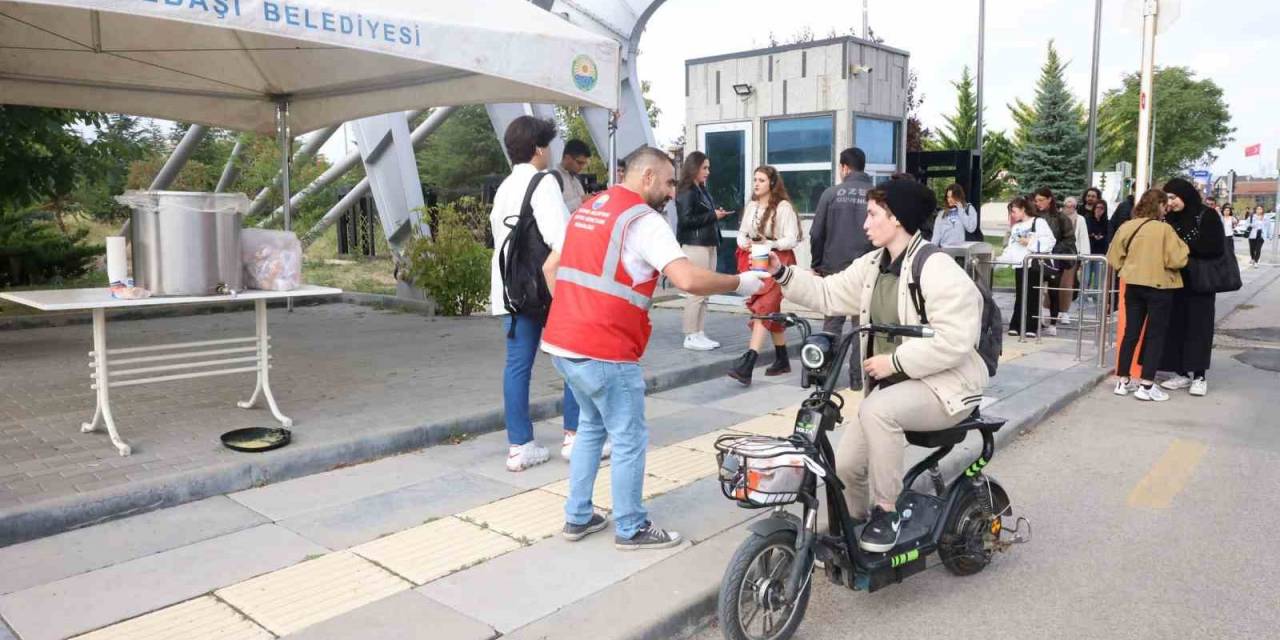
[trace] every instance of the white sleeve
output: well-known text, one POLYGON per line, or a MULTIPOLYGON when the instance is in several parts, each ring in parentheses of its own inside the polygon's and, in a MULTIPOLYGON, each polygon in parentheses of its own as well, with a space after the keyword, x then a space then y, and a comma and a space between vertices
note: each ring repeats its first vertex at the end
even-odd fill
POLYGON ((1047 253, 1051 252, 1056 243, 1056 239, 1050 226, 1044 218, 1036 217, 1032 224, 1033 235, 1035 239, 1035 245, 1034 249, 1028 248, 1033 253, 1047 253))
POLYGON ((750 245, 749 230, 755 227, 755 212, 754 203, 748 203, 744 208, 736 238, 737 247, 744 249, 749 249, 750 245))
POLYGON ((673 261, 687 257, 677 240, 675 235, 663 216, 656 214, 642 216, 634 222, 627 233, 626 248, 635 252, 655 271, 660 272, 673 261))
POLYGON ((795 249, 801 239, 801 229, 799 225, 799 218, 791 204, 784 201, 776 208, 775 215, 777 220, 778 238, 770 243, 774 249, 782 251, 795 249))
POLYGON ((537 226, 545 242, 554 250, 558 252, 562 250, 566 228, 566 224, 569 213, 560 190, 554 176, 548 174, 539 184, 532 198, 533 212, 537 226))

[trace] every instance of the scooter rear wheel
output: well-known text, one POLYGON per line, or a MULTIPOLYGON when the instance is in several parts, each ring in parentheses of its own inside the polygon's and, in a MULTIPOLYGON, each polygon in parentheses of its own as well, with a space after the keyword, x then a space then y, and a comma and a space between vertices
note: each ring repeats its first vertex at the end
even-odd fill
POLYGON ((960 499, 958 506, 953 510, 945 528, 943 541, 939 548, 939 555, 948 570, 956 576, 966 576, 975 574, 983 570, 991 560, 992 552, 987 537, 992 534, 991 530, 993 522, 999 520, 999 516, 991 517, 984 505, 984 499, 977 491, 972 491, 960 499))
POLYGON ((787 640, 794 634, 802 620, 810 597, 812 567, 809 575, 804 576, 799 594, 791 602, 787 602, 784 594, 786 580, 796 561, 811 562, 811 559, 798 559, 795 547, 796 532, 784 529, 763 537, 753 534, 742 543, 730 562, 721 585, 718 607, 719 622, 726 640, 787 640))

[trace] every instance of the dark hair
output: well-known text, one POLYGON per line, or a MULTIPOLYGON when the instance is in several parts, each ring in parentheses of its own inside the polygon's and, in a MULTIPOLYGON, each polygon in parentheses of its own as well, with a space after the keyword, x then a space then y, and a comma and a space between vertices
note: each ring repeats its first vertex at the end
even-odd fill
POLYGON ((703 163, 707 161, 707 157, 702 151, 692 151, 685 159, 680 171, 680 176, 677 191, 683 191, 693 187, 700 171, 703 163))
POLYGON ((770 237, 776 229, 776 210, 779 204, 784 201, 790 202, 790 198, 779 172, 773 167, 769 165, 762 165, 754 170, 752 176, 756 173, 763 173, 769 181, 770 187, 770 196, 769 203, 763 215, 759 217, 757 222, 756 235, 763 237, 770 237), (767 225, 771 231, 767 236, 764 231, 767 225))
POLYGON ((952 183, 945 189, 945 194, 953 197, 957 201, 962 204, 967 204, 966 194, 963 187, 958 183, 952 183))
POLYGON ((1222 215, 1226 215, 1229 213, 1234 217, 1234 207, 1230 204, 1225 204, 1222 208, 1222 215))
POLYGON ((1041 187, 1034 192, 1032 196, 1038 196, 1047 198, 1051 201, 1047 212, 1052 213, 1057 212, 1059 206, 1056 197, 1050 188, 1046 187, 1041 187))
POLYGON ((1081 204, 1087 199, 1087 195, 1091 192, 1095 193, 1098 199, 1099 200, 1103 200, 1103 195, 1100 189, 1096 187, 1091 186, 1084 191, 1081 198, 1081 204))
POLYGON ((1157 188, 1152 188, 1143 193, 1134 208, 1133 213, 1133 218, 1160 219, 1160 205, 1167 201, 1167 192, 1157 188))
POLYGON ((528 163, 534 156, 537 148, 548 147, 557 134, 556 126, 549 120, 544 120, 526 115, 517 118, 509 125, 504 135, 504 144, 509 158, 512 164, 528 163))
POLYGON ((1103 209, 1103 216, 1106 217, 1109 210, 1109 206, 1106 200, 1099 198, 1095 203, 1093 211, 1087 212, 1092 215, 1096 215, 1096 208, 1100 205, 1103 209))
POLYGON ((591 157, 592 154, 589 146, 584 141, 577 139, 571 139, 565 143, 562 156, 577 157, 591 157))
POLYGON ((851 147, 843 150, 839 156, 839 163, 855 171, 864 171, 866 164, 866 156, 864 151, 857 147, 851 147))
POLYGON ((1027 198, 1019 196, 1012 199, 1007 206, 1007 210, 1010 211, 1015 208, 1019 208, 1030 217, 1035 217, 1037 213, 1034 208, 1029 202, 1027 198))
POLYGON ((895 172, 890 176, 890 180, 893 181, 901 180, 916 181, 916 177, 912 174, 907 172, 895 172))

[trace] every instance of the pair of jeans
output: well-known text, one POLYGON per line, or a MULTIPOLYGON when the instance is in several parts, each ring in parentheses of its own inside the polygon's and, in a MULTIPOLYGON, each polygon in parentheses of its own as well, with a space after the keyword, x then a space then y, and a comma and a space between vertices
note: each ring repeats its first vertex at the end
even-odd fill
POLYGON ((1152 382, 1162 359, 1174 296, 1173 291, 1137 285, 1127 284, 1125 292, 1125 331, 1118 356, 1118 370, 1124 377, 1130 371, 1139 338, 1143 344, 1141 359, 1142 367, 1141 378, 1152 382))
POLYGON ((570 463, 570 486, 565 508, 566 522, 575 525, 587 524, 592 516, 594 485, 601 461, 601 453, 606 437, 611 438, 613 445, 611 463, 611 491, 616 534, 622 538, 631 538, 647 524, 647 513, 642 503, 648 431, 644 415, 645 382, 639 364, 553 357, 553 363, 580 402, 581 417, 570 463))
MULTIPOLYGON (((543 327, 535 320, 508 314, 503 317, 503 327, 506 344, 506 359, 503 376, 503 398, 505 424, 510 445, 523 445, 534 439, 529 407, 530 386, 533 364, 539 349, 543 327)), ((564 389, 563 402, 564 430, 573 432, 577 431, 579 420, 579 406, 567 384, 564 389)))

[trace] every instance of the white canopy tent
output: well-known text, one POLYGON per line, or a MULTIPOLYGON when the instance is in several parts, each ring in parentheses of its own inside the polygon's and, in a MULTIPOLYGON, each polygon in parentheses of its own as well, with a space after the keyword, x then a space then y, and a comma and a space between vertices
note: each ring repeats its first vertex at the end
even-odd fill
POLYGON ((583 30, 523 0, 424 1, 420 0, 63 0, 0 0, 0 103, 126 113, 280 135, 284 145, 286 226, 289 218, 288 158, 292 131, 305 132, 360 117, 422 107, 509 102, 537 102, 618 108, 619 43, 583 30))

